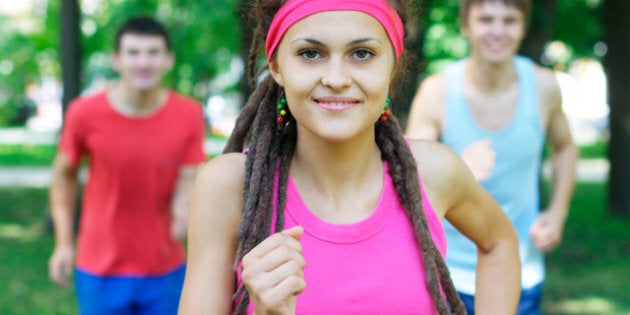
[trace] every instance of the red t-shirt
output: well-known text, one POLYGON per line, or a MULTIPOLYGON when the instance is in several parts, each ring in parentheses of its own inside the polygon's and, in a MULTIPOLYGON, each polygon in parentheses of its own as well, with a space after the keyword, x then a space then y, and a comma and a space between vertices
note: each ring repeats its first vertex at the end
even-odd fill
POLYGON ((127 117, 114 110, 109 102, 105 92, 75 100, 70 104, 65 120, 59 147, 75 165, 79 164, 83 155, 89 158, 89 175, 83 198, 77 250, 77 267, 87 272, 102 276, 111 275, 144 276, 164 274, 181 265, 185 259, 184 248, 170 236, 171 216, 170 209, 175 183, 181 166, 199 164, 207 159, 203 150, 204 124, 201 106, 195 101, 170 91, 166 103, 155 113, 147 117, 127 117))

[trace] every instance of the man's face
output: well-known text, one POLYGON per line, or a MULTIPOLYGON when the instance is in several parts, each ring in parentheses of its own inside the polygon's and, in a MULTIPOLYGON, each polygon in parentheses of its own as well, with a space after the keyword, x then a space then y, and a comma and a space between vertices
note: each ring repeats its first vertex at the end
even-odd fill
POLYGON ((113 54, 113 63, 115 70, 119 73, 122 82, 132 89, 143 91, 151 90, 160 86, 165 73, 171 69, 173 65, 173 55, 167 48, 166 43, 163 37, 157 35, 153 35, 126 33, 120 38, 119 49, 113 54))
POLYGON ((466 25, 463 25, 463 32, 468 37, 471 47, 471 54, 488 62, 493 63, 499 63, 508 61, 515 55, 525 35, 525 23, 523 14, 516 6, 509 6, 500 1, 488 1, 477 4, 472 4, 469 11, 466 25))

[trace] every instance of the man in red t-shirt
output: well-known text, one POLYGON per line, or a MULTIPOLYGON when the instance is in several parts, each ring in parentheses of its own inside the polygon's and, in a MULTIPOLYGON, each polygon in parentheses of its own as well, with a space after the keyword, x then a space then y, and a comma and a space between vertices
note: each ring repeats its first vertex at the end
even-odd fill
POLYGON ((120 75, 120 79, 98 94, 78 98, 71 103, 66 114, 58 152, 53 165, 53 177, 50 189, 50 202, 55 231, 55 247, 49 262, 50 278, 57 283, 65 286, 76 262, 75 280, 79 309, 82 314, 176 314, 185 268, 184 246, 178 241, 185 237, 188 205, 192 183, 198 165, 206 160, 203 150, 204 124, 201 106, 195 101, 171 91, 161 85, 164 74, 172 68, 173 58, 169 37, 163 26, 152 18, 138 17, 130 20, 118 30, 113 61, 114 68, 120 75), (74 210, 78 184, 77 175, 83 157, 87 157, 89 174, 84 193, 75 259, 75 242, 73 234, 74 210))

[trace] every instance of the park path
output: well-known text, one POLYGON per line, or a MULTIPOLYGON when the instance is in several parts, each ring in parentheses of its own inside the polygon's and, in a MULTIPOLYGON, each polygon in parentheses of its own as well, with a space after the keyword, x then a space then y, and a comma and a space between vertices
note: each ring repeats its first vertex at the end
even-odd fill
MULTIPOLYGON (((5 187, 15 186, 18 187, 47 187, 50 182, 51 174, 49 166, 4 166, 0 165, 0 186, 5 187)), ((9 144, 21 144, 25 143, 40 144, 54 144, 56 140, 56 133, 52 132, 32 132, 22 129, 4 129, 0 128, 0 143, 9 144)), ((609 164, 606 159, 589 159, 579 161, 577 166, 576 177, 578 181, 593 182, 600 182, 608 179, 609 164)), ((225 142, 221 140, 211 139, 207 139, 204 143, 204 148, 207 153, 214 155, 219 154, 222 150, 225 142)), ((543 175, 550 178, 551 170, 548 164, 545 164, 543 168, 543 175)), ((85 172, 82 173, 84 179, 86 175, 85 172)))
MULTIPOLYGON (((19 187, 47 187, 50 182, 51 175, 50 168, 45 166, 41 167, 17 166, 6 167, 0 166, 0 187, 8 187, 12 186, 19 187)), ((576 175, 578 181, 587 182, 599 182, 607 180, 608 176, 608 162, 605 160, 581 160, 578 164, 576 175)), ((551 173, 550 167, 546 164, 543 172, 545 177, 549 177, 551 173)), ((85 172, 82 177, 85 178, 85 172)))
MULTIPOLYGON (((10 166, 0 165, 0 187, 48 187, 51 177, 51 171, 50 166, 10 166)), ((0 128, 0 144, 22 144, 45 145, 54 145, 57 140, 57 136, 55 132, 30 132, 22 128, 17 128, 13 129, 9 128, 0 128)), ((211 139, 205 139, 204 148, 207 154, 216 155, 220 154, 225 144, 225 140, 211 139)), ((85 179, 87 174, 83 170, 80 177, 85 179)))

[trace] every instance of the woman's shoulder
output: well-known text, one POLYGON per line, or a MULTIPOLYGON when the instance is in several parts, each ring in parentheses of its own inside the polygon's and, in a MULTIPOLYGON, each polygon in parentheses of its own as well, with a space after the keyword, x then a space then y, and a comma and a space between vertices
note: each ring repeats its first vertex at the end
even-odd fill
MULTIPOLYGON (((197 198, 204 199, 208 198, 225 201, 230 205, 236 205, 241 203, 245 177, 245 173, 246 155, 239 153, 226 153, 218 156, 208 161, 203 165, 196 178, 195 185, 197 198)), ((219 202, 213 202, 214 205, 219 204, 219 202)))
POLYGON ((239 153, 225 153, 227 154, 222 154, 206 162, 201 169, 197 177, 198 182, 220 183, 220 185, 211 185, 223 189, 242 189, 245 176, 245 171, 246 155, 239 153))
MULTIPOLYGON (((453 164, 458 164, 459 158, 455 152, 445 145, 437 141, 421 139, 408 139, 410 148, 418 165, 420 171, 424 170, 429 172, 431 171, 426 169, 435 169, 436 167, 449 169, 452 168, 453 164)), ((444 170, 438 172, 444 172, 444 170)))
POLYGON ((443 215, 446 210, 450 208, 460 195, 458 192, 462 192, 475 180, 467 167, 455 152, 446 146, 436 141, 428 140, 413 139, 409 140, 410 148, 416 161, 420 178, 425 189, 438 213, 443 215))
POLYGON ((196 177, 191 203, 189 222, 190 229, 189 235, 196 235, 201 239, 205 239, 213 235, 206 230, 212 226, 216 226, 220 238, 226 235, 235 235, 240 221, 242 205, 242 193, 244 185, 246 157, 238 152, 220 155, 205 163, 196 177))

